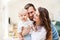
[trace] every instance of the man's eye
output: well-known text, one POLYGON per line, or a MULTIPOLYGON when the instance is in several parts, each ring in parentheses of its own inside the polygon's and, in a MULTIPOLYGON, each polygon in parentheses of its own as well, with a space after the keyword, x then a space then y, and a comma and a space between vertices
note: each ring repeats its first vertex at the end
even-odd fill
POLYGON ((34 12, 29 12, 32 13, 34 12))

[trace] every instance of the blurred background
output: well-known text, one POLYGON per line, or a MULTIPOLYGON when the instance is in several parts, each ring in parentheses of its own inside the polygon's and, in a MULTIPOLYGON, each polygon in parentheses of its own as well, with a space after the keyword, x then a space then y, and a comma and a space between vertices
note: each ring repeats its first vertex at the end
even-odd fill
POLYGON ((49 15, 52 22, 55 26, 60 36, 60 0, 5 0, 5 1, 3 0, 4 2, 1 2, 1 0, 0 0, 0 39, 3 40, 6 37, 7 38, 10 35, 10 36, 13 36, 12 34, 14 34, 15 37, 17 37, 16 29, 17 29, 17 24, 19 22, 19 19, 18 19, 18 14, 21 8, 23 8, 26 4, 31 3, 34 4, 35 7, 37 8, 41 6, 41 7, 45 7, 46 9, 48 9, 49 12, 49 15), (13 30, 15 30, 14 33, 13 30), (8 23, 10 23, 8 24, 8 23), (7 30, 8 30, 8 31, 7 30), (5 33, 5 34, 4 34, 5 33), (14 34, 15 33, 15 34, 14 34), (8 35, 7 34, 8 34, 8 35), (6 36, 7 35, 7 36, 6 36), (2 36, 2 37, 1 37, 2 36), (3 37, 4 36, 4 37, 3 37))

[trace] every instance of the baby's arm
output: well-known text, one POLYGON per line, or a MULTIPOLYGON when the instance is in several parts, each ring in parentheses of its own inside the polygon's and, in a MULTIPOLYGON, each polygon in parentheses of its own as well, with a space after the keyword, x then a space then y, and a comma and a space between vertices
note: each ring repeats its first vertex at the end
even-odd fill
POLYGON ((22 26, 19 22, 17 32, 18 32, 18 36, 20 40, 23 40, 22 30, 22 26))
POLYGON ((34 31, 37 31, 37 28, 34 26, 33 26, 30 28, 34 31))
POLYGON ((34 26, 33 21, 30 21, 30 26, 32 31, 37 31, 37 28, 34 26))

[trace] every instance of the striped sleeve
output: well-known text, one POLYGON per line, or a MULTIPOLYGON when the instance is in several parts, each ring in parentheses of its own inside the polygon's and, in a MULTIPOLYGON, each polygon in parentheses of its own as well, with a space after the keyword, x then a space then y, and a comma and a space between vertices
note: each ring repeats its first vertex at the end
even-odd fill
POLYGON ((53 40, 59 40, 59 36, 57 30, 53 24, 51 24, 52 30, 52 34, 53 40))

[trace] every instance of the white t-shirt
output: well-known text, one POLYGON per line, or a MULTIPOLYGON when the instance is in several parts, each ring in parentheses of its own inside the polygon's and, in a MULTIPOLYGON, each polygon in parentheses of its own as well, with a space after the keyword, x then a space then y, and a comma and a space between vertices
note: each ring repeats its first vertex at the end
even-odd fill
POLYGON ((35 32, 34 30, 31 34, 31 39, 34 40, 45 40, 46 38, 46 33, 47 33, 44 27, 40 27, 42 28, 38 28, 39 30, 35 32))
POLYGON ((26 22, 24 22, 20 20, 20 22, 18 24, 18 31, 17 29, 18 33, 21 32, 22 27, 32 27, 33 26, 33 22, 28 19, 26 22))

